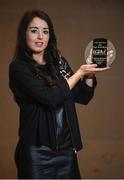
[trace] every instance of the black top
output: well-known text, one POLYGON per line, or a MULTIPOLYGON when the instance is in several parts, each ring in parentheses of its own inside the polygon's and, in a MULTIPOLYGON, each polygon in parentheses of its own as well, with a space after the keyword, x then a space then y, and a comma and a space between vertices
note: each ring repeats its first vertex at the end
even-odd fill
MULTIPOLYGON (((55 128, 56 144, 56 149, 59 150, 72 149, 73 147, 71 137, 70 130, 67 122, 64 106, 64 104, 60 104, 58 105, 57 105, 54 111, 55 111, 55 128)), ((44 65, 42 64, 37 66, 41 71, 47 71, 47 67, 45 63, 44 65)))
MULTIPOLYGON (((60 104, 56 106, 55 111, 55 128, 56 126, 55 130, 56 142, 56 146, 57 150, 60 150, 73 148, 71 137, 70 131, 68 125, 65 112, 64 105, 65 104, 60 104)), ((39 67, 38 68, 42 71, 47 71, 47 66, 45 63, 44 65, 42 64, 37 66, 39 67)))
MULTIPOLYGON (((79 81, 71 91, 66 80, 62 80, 58 81, 57 86, 51 87, 47 86, 44 80, 38 76, 38 75, 32 64, 21 59, 17 59, 17 60, 11 63, 9 67, 9 85, 13 93, 15 100, 19 106, 20 110, 20 114, 19 119, 20 120, 19 127, 19 141, 24 144, 37 145, 44 145, 48 146, 53 149, 56 149, 57 144, 55 130, 55 110, 57 110, 58 105, 62 104, 64 108, 66 118, 62 118, 67 120, 69 129, 71 133, 72 142, 73 146, 77 151, 81 149, 82 145, 80 133, 78 123, 75 105, 76 102, 85 105, 91 100, 94 94, 94 90, 96 85, 96 80, 94 77, 94 83, 93 87, 89 87, 85 82, 85 78, 83 81, 79 81)), ((65 59, 63 59, 60 68, 61 72, 63 72, 69 76, 73 75, 73 72, 65 59)), ((67 121, 62 121, 65 122, 67 121)))

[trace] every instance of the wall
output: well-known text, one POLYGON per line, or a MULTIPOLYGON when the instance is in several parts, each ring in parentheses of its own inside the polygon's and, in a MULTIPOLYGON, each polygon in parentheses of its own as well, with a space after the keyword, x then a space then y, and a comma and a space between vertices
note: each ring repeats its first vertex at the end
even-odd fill
POLYGON ((124 73, 123 68, 124 64, 123 57, 123 41, 124 23, 123 19, 124 15, 124 1, 122 0, 74 0, 23 0, 19 1, 15 0, 0 0, 0 50, 1 54, 0 69, 1 74, 0 79, 1 82, 0 111, 0 178, 16 178, 16 170, 13 158, 14 156, 14 152, 18 137, 18 126, 19 110, 13 99, 12 94, 8 87, 8 66, 11 60, 15 46, 16 36, 16 32, 19 20, 25 11, 31 9, 41 9, 47 12, 53 20, 56 34, 58 39, 58 46, 61 51, 68 60, 74 71, 84 62, 84 50, 89 41, 96 37, 106 37, 114 43, 117 51, 117 56, 115 61, 110 70, 106 72, 97 75, 98 85, 93 100, 86 106, 76 105, 82 137, 84 145, 84 149, 79 152, 78 156, 81 173, 83 178, 124 178, 124 133, 123 129, 124 121, 123 109, 124 91, 124 73))

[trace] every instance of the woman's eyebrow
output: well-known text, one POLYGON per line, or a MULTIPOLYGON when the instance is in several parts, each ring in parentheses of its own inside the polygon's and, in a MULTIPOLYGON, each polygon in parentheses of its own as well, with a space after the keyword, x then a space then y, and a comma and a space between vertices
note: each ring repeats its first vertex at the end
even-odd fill
POLYGON ((44 27, 43 29, 50 29, 48 27, 44 27))
POLYGON ((33 28, 38 29, 38 27, 32 26, 30 26, 29 29, 33 28))
MULTIPOLYGON (((39 29, 39 28, 34 26, 30 26, 29 29, 35 28, 33 29, 39 29)), ((45 27, 43 28, 44 30, 49 29, 48 27, 45 27)))

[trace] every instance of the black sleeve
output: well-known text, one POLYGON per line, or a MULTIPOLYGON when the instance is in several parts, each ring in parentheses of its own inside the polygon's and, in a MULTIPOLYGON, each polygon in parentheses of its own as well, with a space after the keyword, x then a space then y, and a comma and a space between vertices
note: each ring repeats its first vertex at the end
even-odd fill
MULTIPOLYGON (((85 77, 83 80, 78 81, 78 82, 71 91, 74 101, 78 103, 86 105, 92 98, 93 97, 95 88, 97 84, 96 78, 94 75, 93 82, 93 87, 88 86, 85 81, 85 77)), ((63 69, 62 71, 64 72, 64 76, 66 76, 68 78, 74 74, 73 71, 69 65, 66 59, 64 58, 61 59, 61 65, 62 63, 61 69, 63 69)))
POLYGON ((9 69, 10 87, 16 97, 21 97, 21 94, 19 93, 23 92, 32 99, 37 102, 48 106, 54 107, 58 104, 71 97, 71 92, 67 83, 66 80, 58 83, 57 86, 52 87, 48 87, 44 82, 44 80, 40 79, 37 78, 32 72, 30 68, 26 65, 22 63, 12 63, 9 69))

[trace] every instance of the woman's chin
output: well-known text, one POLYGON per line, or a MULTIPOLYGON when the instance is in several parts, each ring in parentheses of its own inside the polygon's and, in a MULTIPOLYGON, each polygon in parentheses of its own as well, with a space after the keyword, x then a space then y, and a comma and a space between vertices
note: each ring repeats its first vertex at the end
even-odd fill
POLYGON ((43 54, 44 52, 44 50, 33 50, 33 54, 43 54))

